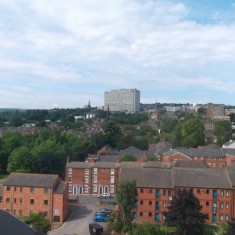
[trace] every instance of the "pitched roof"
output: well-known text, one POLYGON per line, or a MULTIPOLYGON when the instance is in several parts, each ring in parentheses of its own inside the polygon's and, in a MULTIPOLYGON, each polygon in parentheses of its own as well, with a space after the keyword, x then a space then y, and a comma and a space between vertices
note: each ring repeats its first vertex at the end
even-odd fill
POLYGON ((9 213, 4 211, 0 209, 0 222, 1 234, 8 235, 30 235, 38 235, 42 234, 38 232, 18 219, 9 213))
POLYGON ((156 144, 150 144, 148 148, 148 152, 147 150, 146 154, 148 157, 158 156, 164 153, 165 152, 170 151, 172 148, 172 144, 169 142, 160 142, 156 144))
POLYGON ((227 172, 231 182, 232 186, 235 187, 235 169, 234 165, 231 165, 231 166, 227 168, 227 172))
POLYGON ((178 167, 189 168, 205 168, 203 169, 207 168, 203 163, 195 161, 188 161, 180 160, 176 160, 171 163, 172 167, 176 167, 180 168, 178 167))
POLYGON ((144 156, 146 156, 146 151, 143 151, 133 146, 131 146, 123 150, 120 150, 120 154, 121 156, 126 155, 131 155, 137 158, 138 159, 144 156))
POLYGON ((209 188, 231 188, 232 186, 230 180, 226 171, 224 170, 218 170, 202 169, 182 168, 173 168, 174 184, 177 187, 188 187, 209 188))
POLYGON ((54 191, 54 193, 59 194, 63 194, 66 189, 67 185, 67 182, 63 181, 60 181, 56 187, 54 191))
POLYGON ((142 164, 138 162, 128 162, 124 161, 124 162, 119 163, 119 167, 122 168, 142 168, 142 164))
POLYGON ((235 148, 222 148, 223 153, 224 155, 227 154, 234 156, 235 156, 235 148))
POLYGON ((66 164, 66 167, 69 168, 91 168, 91 163, 85 162, 81 162, 77 161, 75 162, 71 162, 66 164))
POLYGON ((136 183, 137 187, 141 187, 158 188, 173 188, 173 180, 172 173, 171 169, 164 169, 160 168, 158 169, 150 168, 134 169, 130 170, 126 168, 122 168, 121 170, 121 174, 120 175, 121 179, 134 180, 136 180, 136 183))
POLYGON ((3 185, 6 186, 16 186, 35 187, 44 187, 53 188, 56 184, 59 177, 58 175, 40 174, 19 173, 18 173, 11 173, 5 181, 3 185))
POLYGON ((160 161, 148 161, 144 163, 143 167, 146 168, 171 168, 171 165, 168 163, 160 161))
POLYGON ((227 146, 229 146, 233 144, 234 142, 235 144, 235 140, 230 140, 222 145, 227 146))
POLYGON ((93 167, 102 168, 117 168, 118 164, 114 162, 95 162, 93 165, 93 167))

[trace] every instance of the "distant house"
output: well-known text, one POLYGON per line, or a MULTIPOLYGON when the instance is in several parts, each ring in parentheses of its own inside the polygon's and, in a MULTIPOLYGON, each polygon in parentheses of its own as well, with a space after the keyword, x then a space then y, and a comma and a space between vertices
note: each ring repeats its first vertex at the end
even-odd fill
POLYGON ((7 212, 0 209, 0 230, 2 235, 43 235, 43 234, 38 232, 18 219, 14 216, 7 212))
POLYGON ((123 150, 118 151, 120 152, 120 157, 127 155, 130 155, 136 158, 136 160, 142 162, 146 160, 147 159, 146 155, 146 151, 143 151, 133 146, 131 146, 123 150))
POLYGON ((224 143, 222 147, 225 148, 235 148, 235 140, 229 140, 228 142, 224 143))
POLYGON ((28 216, 32 213, 37 213, 42 212, 47 219, 51 222, 63 222, 68 215, 68 186, 67 182, 61 180, 58 175, 35 174, 21 173, 11 173, 8 177, 3 184, 2 191, 2 201, 0 204, 0 208, 7 212, 17 216, 28 216))

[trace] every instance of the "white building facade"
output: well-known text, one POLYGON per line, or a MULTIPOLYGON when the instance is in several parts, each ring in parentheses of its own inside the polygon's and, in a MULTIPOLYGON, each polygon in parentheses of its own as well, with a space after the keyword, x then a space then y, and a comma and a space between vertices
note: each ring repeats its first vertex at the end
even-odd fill
POLYGON ((115 111, 134 112, 138 112, 140 108, 140 91, 136 89, 121 89, 119 90, 114 90, 107 92, 105 92, 104 97, 104 106, 105 110, 115 111))

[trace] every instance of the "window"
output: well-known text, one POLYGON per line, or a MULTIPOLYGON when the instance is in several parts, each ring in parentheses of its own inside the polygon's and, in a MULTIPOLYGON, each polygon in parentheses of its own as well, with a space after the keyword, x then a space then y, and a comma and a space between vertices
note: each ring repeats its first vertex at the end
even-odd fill
POLYGON ((226 190, 226 196, 229 196, 229 190, 226 190))
POLYGON ((110 183, 114 183, 114 176, 111 176, 110 179, 110 183))
POLYGON ((211 158, 212 157, 208 157, 209 161, 211 158))
POLYGON ((149 205, 152 205, 152 201, 149 201, 149 205))
POLYGON ((10 203, 10 198, 6 198, 6 203, 10 203))
POLYGON ((93 178, 93 183, 97 183, 97 175, 94 175, 93 178))
POLYGON ((16 209, 13 209, 13 214, 16 215, 16 209))
POLYGON ((85 175, 89 175, 89 169, 85 169, 85 175))
POLYGON ((229 207, 229 203, 226 203, 226 209, 230 208, 229 207))
POLYGON ((60 215, 60 209, 55 209, 54 211, 54 215, 60 215))
POLYGON ((224 219, 224 215, 220 215, 220 220, 223 221, 224 219))
POLYGON ((97 168, 94 168, 93 170, 94 174, 97 174, 97 168))
POLYGON ((89 189, 88 185, 85 185, 85 193, 88 193, 89 189))
POLYGON ((219 167, 222 167, 222 165, 223 164, 219 163, 219 167))
POLYGON ((209 189, 207 189, 206 192, 206 194, 209 194, 209 189))
POLYGON ((68 181, 71 182, 72 180, 72 176, 68 176, 68 181))
POLYGON ((94 185, 93 188, 93 192, 96 193, 97 191, 97 185, 94 185))
POLYGON ((141 199, 140 204, 141 205, 143 205, 143 201, 141 199))
POLYGON ((224 190, 221 190, 221 196, 224 196, 224 190))
POLYGON ((209 202, 207 200, 206 205, 207 206, 209 206, 209 202))
POLYGON ((19 210, 19 215, 22 216, 22 210, 19 210))
POLYGON ((140 212, 140 216, 143 216, 143 212, 140 212))
POLYGON ((14 191, 16 192, 17 191, 17 187, 14 187, 14 191))
POLYGON ((110 185, 110 193, 114 193, 114 185, 110 185))
POLYGON ((34 187, 31 187, 30 190, 31 193, 34 193, 34 187))
POLYGON ((143 189, 140 189, 140 193, 143 193, 143 189))
POLYGON ((228 221, 229 220, 229 216, 227 215, 225 215, 225 220, 228 221))
POLYGON ((10 213, 10 209, 5 209, 6 212, 10 213))
POLYGON ((115 169, 111 169, 110 172, 111 175, 114 175, 115 171, 115 169))
POLYGON ((89 183, 89 176, 85 176, 85 183, 89 183))
POLYGON ((20 187, 20 192, 22 192, 22 187, 20 187))
POLYGON ((152 212, 149 212, 149 217, 152 217, 152 212))
POLYGON ((44 200, 44 205, 48 205, 48 200, 44 200))
POLYGON ((149 189, 149 193, 152 194, 152 189, 149 189))
POLYGON ((44 217, 48 217, 48 211, 44 211, 43 213, 44 217))
POLYGON ((30 203, 31 205, 34 204, 34 199, 30 199, 30 203))
POLYGON ((208 163, 208 166, 211 167, 211 163, 208 163))
POLYGON ((7 186, 6 189, 6 191, 10 191, 10 186, 7 186))
POLYGON ((197 189, 197 194, 201 194, 201 190, 199 189, 197 189))
POLYGON ((68 174, 72 174, 72 168, 68 168, 68 174))
POLYGON ((166 190, 163 190, 163 196, 166 196, 166 190))
POLYGON ((72 185, 69 185, 69 192, 72 192, 72 185))
POLYGON ((171 190, 168 190, 168 196, 171 196, 171 190))
POLYGON ((49 191, 48 188, 44 188, 44 194, 48 194, 49 191))
POLYGON ((33 214, 35 212, 32 210, 30 210, 30 214, 33 214))
POLYGON ((22 199, 20 197, 20 204, 22 204, 22 199))
POLYGON ((18 202, 17 201, 16 197, 15 199, 14 197, 14 203, 18 202))
POLYGON ((220 204, 220 208, 224 208, 224 203, 222 201, 220 204))
POLYGON ((166 208, 166 202, 163 202, 163 208, 166 208))

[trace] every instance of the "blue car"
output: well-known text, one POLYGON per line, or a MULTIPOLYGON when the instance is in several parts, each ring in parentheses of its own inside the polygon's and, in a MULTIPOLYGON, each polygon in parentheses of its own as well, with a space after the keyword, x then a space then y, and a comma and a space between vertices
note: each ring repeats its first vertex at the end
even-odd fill
POLYGON ((107 214, 101 213, 97 214, 95 214, 93 218, 94 222, 107 222, 108 221, 108 217, 107 214))

